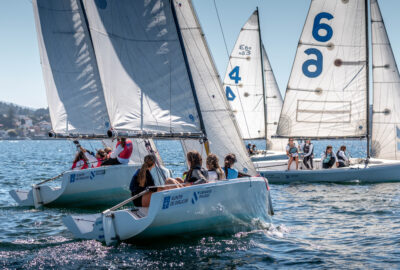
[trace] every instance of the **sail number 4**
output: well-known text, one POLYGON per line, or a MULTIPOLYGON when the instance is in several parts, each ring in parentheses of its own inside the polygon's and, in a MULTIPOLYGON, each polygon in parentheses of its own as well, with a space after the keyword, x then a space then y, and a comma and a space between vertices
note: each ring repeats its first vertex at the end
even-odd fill
MULTIPOLYGON (((315 16, 312 32, 312 35, 315 40, 321 42, 328 42, 332 38, 333 34, 333 30, 330 25, 321 22, 322 19, 330 20, 334 18, 330 13, 322 12, 315 16)), ((302 68, 303 74, 309 78, 313 78, 317 77, 322 73, 323 69, 323 56, 320 50, 313 48, 308 49, 303 52, 308 55, 314 55, 317 59, 310 59, 304 62, 302 68), (314 67, 311 71, 310 69, 313 65, 314 67)))
MULTIPOLYGON (((229 78, 234 81, 235 81, 235 84, 238 84, 240 80, 241 82, 241 78, 239 75, 240 68, 239 66, 235 66, 231 71, 229 74, 229 78)), ((229 101, 233 101, 236 97, 236 96, 232 90, 229 86, 226 86, 226 96, 228 100, 229 101)))

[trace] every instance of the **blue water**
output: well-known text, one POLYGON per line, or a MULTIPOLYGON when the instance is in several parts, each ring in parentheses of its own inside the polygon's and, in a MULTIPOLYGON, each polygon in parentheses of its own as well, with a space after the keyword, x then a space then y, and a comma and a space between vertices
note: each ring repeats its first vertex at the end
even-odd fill
MULTIPOLYGON (((271 189, 275 211, 272 225, 269 229, 245 232, 223 237, 207 236, 192 239, 188 238, 155 240, 138 244, 121 244, 116 247, 107 247, 96 241, 75 240, 62 224, 61 217, 68 214, 86 212, 78 209, 46 208, 40 211, 17 206, 8 194, 9 189, 22 188, 29 188, 31 184, 58 174, 69 167, 75 150, 71 142, 61 141, 0 141, 0 268, 16 268, 109 269, 130 268, 153 269, 167 268, 202 269, 253 269, 274 268, 297 269, 328 268, 362 269, 367 268, 400 269, 400 184, 352 185, 271 185, 271 189)), ((178 176, 184 169, 184 160, 179 144, 172 142, 159 142, 158 147, 166 164, 178 176)), ((353 156, 362 156, 366 147, 361 142, 347 142, 353 156)), ((328 142, 315 142, 317 151, 321 151, 328 142)), ((82 142, 88 148, 100 147, 99 143, 82 142)))

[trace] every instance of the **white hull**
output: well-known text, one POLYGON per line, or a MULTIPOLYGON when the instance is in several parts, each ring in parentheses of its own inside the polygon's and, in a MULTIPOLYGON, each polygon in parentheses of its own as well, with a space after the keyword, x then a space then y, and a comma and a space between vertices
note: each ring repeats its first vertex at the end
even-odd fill
POLYGON ((141 208, 137 211, 127 210, 121 210, 103 214, 80 216, 68 216, 63 219, 64 223, 76 238, 104 240, 108 245, 119 241, 159 237, 184 234, 202 234, 207 233, 216 234, 247 230, 255 227, 254 221, 260 220, 263 224, 270 223, 269 215, 273 212, 266 180, 260 177, 253 177, 192 186, 179 189, 175 189, 154 193, 151 198, 150 208, 141 208))
POLYGON ((266 150, 268 151, 261 151, 260 153, 251 156, 251 160, 254 162, 268 161, 277 160, 282 160, 287 158, 286 152, 274 151, 266 150))
POLYGON ((129 185, 134 173, 139 167, 138 165, 116 165, 83 170, 71 171, 65 172, 61 178, 61 186, 53 187, 46 185, 39 186, 30 190, 13 190, 9 193, 20 206, 33 206, 37 207, 45 205, 57 206, 82 207, 113 205, 125 199, 130 197, 129 185))
POLYGON ((375 159, 370 159, 369 163, 367 167, 362 163, 344 168, 321 169, 319 160, 314 161, 314 170, 294 170, 294 163, 292 163, 291 170, 287 172, 287 160, 276 161, 267 163, 259 163, 257 169, 260 174, 268 179, 270 183, 277 184, 299 183, 297 182, 308 183, 371 183, 394 182, 400 182, 400 161, 396 161, 375 159))

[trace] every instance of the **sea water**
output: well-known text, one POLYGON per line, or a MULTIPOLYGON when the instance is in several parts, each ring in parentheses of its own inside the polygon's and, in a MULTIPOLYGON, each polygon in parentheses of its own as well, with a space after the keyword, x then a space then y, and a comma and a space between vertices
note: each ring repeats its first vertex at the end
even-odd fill
MULTIPOLYGON (((70 141, 49 141, 0 141, 0 268, 39 269, 59 268, 64 269, 112 269, 129 268, 152 269, 182 268, 187 269, 249 269, 282 268, 288 269, 337 268, 353 269, 376 268, 400 268, 400 184, 350 185, 322 184, 271 185, 271 191, 275 213, 272 226, 262 226, 257 230, 220 237, 209 235, 195 238, 175 237, 153 240, 142 243, 124 243, 110 248, 99 242, 74 239, 62 223, 61 217, 71 214, 92 213, 102 211, 93 209, 45 208, 41 210, 17 206, 8 193, 11 189, 29 189, 32 184, 54 176, 69 168, 76 149, 70 141)), ((180 175, 185 169, 184 157, 179 143, 171 141, 161 141, 157 145, 167 167, 173 170, 174 175, 180 175)), ((362 157, 365 152, 365 144, 358 141, 345 142, 353 157, 362 157)), ((315 142, 316 157, 321 153, 327 144, 331 143, 337 148, 342 142, 315 142)), ((87 149, 94 149, 101 147, 101 142, 81 142, 87 149)), ((262 149, 262 143, 258 141, 258 146, 262 149)))

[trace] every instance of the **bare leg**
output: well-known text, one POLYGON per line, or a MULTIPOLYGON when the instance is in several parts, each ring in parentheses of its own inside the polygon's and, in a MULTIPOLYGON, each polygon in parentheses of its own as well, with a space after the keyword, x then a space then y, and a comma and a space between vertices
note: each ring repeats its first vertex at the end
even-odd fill
POLYGON ((154 192, 149 192, 145 194, 144 194, 141 199, 142 199, 142 207, 149 207, 151 199, 152 193, 154 192))
POLYGON ((290 157, 288 163, 288 169, 286 170, 290 170, 290 167, 293 160, 293 157, 290 157))
POLYGON ((296 157, 295 158, 296 166, 296 170, 298 170, 299 160, 298 156, 296 157))
POLYGON ((167 187, 161 188, 165 190, 166 189, 171 189, 184 187, 183 186, 181 182, 177 180, 172 178, 168 178, 167 180, 166 178, 165 184, 168 185, 175 185, 175 187, 171 186, 173 187, 167 187))

